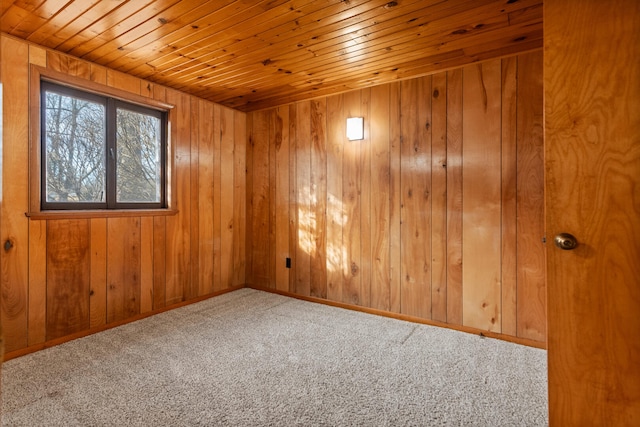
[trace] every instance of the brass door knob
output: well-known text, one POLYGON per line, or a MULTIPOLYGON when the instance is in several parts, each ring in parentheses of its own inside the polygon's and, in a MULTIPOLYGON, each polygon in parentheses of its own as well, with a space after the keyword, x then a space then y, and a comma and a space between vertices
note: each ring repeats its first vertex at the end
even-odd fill
POLYGON ((573 250, 578 246, 578 242, 576 238, 572 235, 568 233, 560 233, 554 237, 554 243, 557 248, 564 250, 573 250))

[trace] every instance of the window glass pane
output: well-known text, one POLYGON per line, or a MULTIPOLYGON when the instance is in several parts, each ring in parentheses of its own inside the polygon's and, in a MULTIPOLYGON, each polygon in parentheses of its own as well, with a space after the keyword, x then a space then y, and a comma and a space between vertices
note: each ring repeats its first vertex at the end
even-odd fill
POLYGON ((105 106, 91 101, 47 91, 46 96, 45 130, 46 202, 103 202, 105 195, 105 106))
POLYGON ((161 120, 157 117, 129 110, 118 108, 116 116, 117 128, 116 140, 117 152, 116 177, 116 202, 161 202, 161 120))

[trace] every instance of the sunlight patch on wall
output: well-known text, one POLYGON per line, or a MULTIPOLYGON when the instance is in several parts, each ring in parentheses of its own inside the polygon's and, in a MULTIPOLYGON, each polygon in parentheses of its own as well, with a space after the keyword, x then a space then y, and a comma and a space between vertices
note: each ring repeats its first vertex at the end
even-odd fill
MULTIPOLYGON (((318 205, 316 186, 303 186, 298 194, 298 247, 312 257, 317 256, 316 236, 325 234, 325 230, 318 230, 317 214, 309 207, 318 205)), ((326 239, 326 260, 327 270, 333 272, 341 271, 346 274, 349 270, 347 252, 346 247, 343 245, 341 235, 339 240, 334 240, 326 239)), ((327 227, 336 226, 342 229, 344 225, 348 223, 348 217, 343 209, 341 200, 329 192, 327 195, 327 227)))

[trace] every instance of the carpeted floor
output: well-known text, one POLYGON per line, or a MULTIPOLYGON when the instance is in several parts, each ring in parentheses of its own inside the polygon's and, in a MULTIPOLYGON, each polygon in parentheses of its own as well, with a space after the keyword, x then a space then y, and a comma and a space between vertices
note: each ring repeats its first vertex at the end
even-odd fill
POLYGON ((440 328, 415 324, 297 300, 251 289, 243 289, 6 362, 2 369, 2 426, 451 426, 547 426, 546 351, 440 328))

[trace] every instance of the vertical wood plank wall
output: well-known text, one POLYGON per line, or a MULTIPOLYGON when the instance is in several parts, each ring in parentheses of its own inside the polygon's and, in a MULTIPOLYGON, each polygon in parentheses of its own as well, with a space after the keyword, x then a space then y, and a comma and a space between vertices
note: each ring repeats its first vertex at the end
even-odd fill
POLYGON ((0 236, 3 243, 9 240, 14 247, 3 252, 1 265, 2 317, 7 353, 145 313, 245 283, 245 193, 246 115, 227 108, 8 37, 1 36, 3 58, 1 70, 4 82, 3 125, 3 197, 0 236), (35 220, 27 218, 29 178, 29 63, 35 64, 141 95, 158 99, 175 105, 177 121, 171 124, 171 136, 174 146, 175 200, 178 213, 174 216, 35 220))
POLYGON ((4 101, 3 188, 1 238, 14 246, 1 259, 2 319, 8 353, 234 287, 249 284, 544 342, 546 338, 543 228, 542 51, 496 60, 419 78, 246 114, 1 35, 2 52, 11 52, 11 61, 3 61, 4 101), (29 67, 31 63, 174 104, 177 112, 171 131, 174 148, 176 216, 34 220, 27 218, 29 171, 29 67), (356 115, 365 117, 365 140, 350 143, 345 136, 345 118, 356 115))
POLYGON ((247 179, 248 205, 247 284, 429 319, 541 342, 546 340, 543 222, 542 51, 486 62, 424 77, 248 114, 247 179), (348 116, 365 117, 365 140, 346 141, 345 122, 348 116), (292 269, 285 268, 286 257, 292 258, 292 269))

